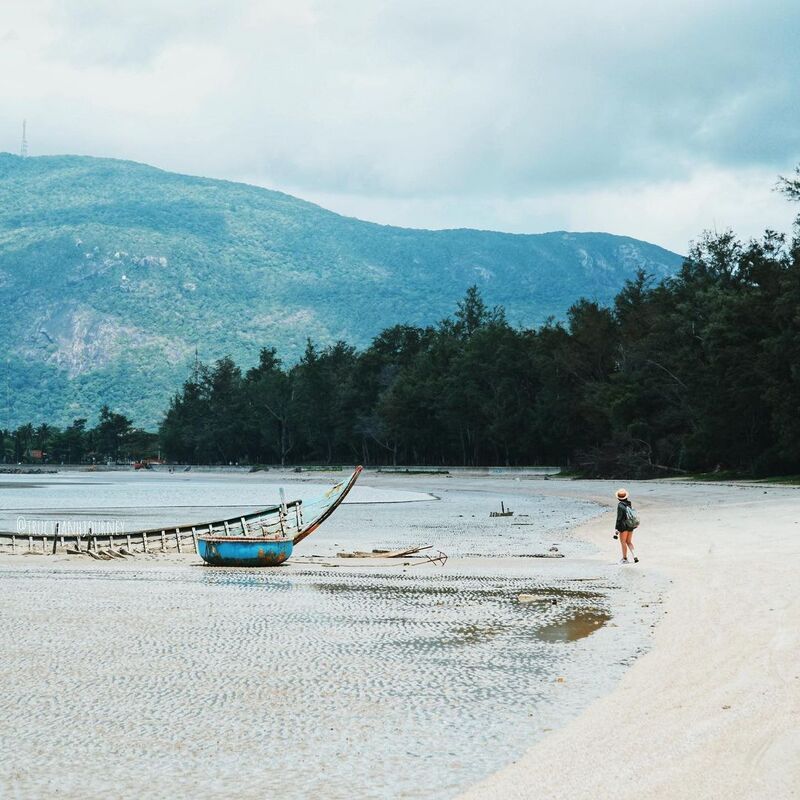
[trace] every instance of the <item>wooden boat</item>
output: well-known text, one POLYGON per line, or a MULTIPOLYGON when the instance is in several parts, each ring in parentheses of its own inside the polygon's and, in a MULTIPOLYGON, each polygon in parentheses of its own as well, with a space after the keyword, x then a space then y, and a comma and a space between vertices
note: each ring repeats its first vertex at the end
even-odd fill
POLYGON ((79 525, 73 528, 54 523, 51 527, 44 519, 34 528, 23 531, 0 531, 0 546, 10 546, 10 552, 52 554, 59 552, 87 553, 96 557, 110 558, 117 554, 196 551, 208 564, 226 566, 273 566, 284 562, 291 554, 294 546, 316 530, 340 505, 360 475, 362 467, 358 466, 346 481, 340 482, 319 497, 309 501, 293 500, 241 516, 204 523, 186 523, 175 526, 127 532, 84 529, 79 525))
POLYGON ((363 469, 358 465, 348 480, 335 485, 320 497, 305 503, 301 500, 283 501, 278 505, 237 519, 225 520, 209 527, 209 532, 196 535, 197 551, 208 564, 215 566, 249 567, 275 566, 284 562, 291 556, 294 546, 316 530, 335 510, 343 502, 363 469))

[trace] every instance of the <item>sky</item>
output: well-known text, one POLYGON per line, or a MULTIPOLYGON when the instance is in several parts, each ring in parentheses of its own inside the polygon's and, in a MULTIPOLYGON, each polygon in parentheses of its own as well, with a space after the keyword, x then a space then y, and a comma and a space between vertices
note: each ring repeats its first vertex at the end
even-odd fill
POLYGON ((22 120, 27 118, 29 155, 71 153, 129 159, 184 173, 244 181, 294 194, 344 214, 382 223, 425 228, 470 227, 526 233, 560 230, 607 231, 641 238, 681 252, 704 230, 732 228, 742 237, 758 236, 766 227, 788 231, 798 211, 773 190, 779 174, 789 174, 800 159, 800 4, 795 0, 663 0, 559 0, 455 0, 284 0, 0 0, 0 149, 19 153, 22 120))

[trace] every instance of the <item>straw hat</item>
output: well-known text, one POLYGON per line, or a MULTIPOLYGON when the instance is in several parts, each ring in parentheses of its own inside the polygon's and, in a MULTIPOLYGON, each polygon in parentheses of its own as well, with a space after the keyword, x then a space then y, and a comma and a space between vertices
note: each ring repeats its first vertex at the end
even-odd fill
POLYGON ((628 499, 628 493, 626 489, 622 488, 621 488, 616 491, 616 497, 620 500, 624 500, 628 499))

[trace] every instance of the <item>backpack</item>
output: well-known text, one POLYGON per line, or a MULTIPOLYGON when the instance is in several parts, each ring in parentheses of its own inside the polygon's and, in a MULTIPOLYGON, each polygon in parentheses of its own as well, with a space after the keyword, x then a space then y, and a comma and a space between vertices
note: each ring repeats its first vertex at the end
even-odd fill
POLYGON ((628 530, 633 530, 640 525, 640 520, 638 515, 632 506, 625 505, 625 514, 627 525, 629 526, 628 530))

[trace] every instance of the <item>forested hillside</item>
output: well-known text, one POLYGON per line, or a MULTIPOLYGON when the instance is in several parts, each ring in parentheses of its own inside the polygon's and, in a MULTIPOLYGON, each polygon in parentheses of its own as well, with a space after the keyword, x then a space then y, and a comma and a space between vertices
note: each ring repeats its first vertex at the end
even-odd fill
MULTIPOLYGON (((800 473, 800 240, 768 232, 761 241, 742 244, 730 233, 702 237, 674 278, 656 282, 642 271, 621 290, 609 307, 585 299, 571 306, 565 324, 548 324, 536 330, 514 328, 499 309, 488 309, 473 286, 452 317, 431 328, 400 326, 386 330, 361 352, 342 342, 319 351, 310 344, 298 366, 283 369, 273 350, 263 350, 259 366, 244 372, 227 358, 199 371, 174 400, 161 430, 161 442, 168 456, 183 461, 228 462, 330 461, 445 465, 568 464, 586 475, 641 477, 719 470, 755 475, 800 473)), ((783 184, 788 197, 800 199, 800 181, 783 184)))
POLYGON ((0 353, 0 424, 17 424, 31 420, 65 424, 78 417, 93 418, 105 403, 142 425, 156 427, 173 391, 188 376, 197 350, 206 363, 228 355, 246 369, 257 363, 261 349, 275 347, 287 365, 301 357, 309 337, 322 349, 341 339, 362 348, 385 327, 398 323, 426 327, 448 315, 470 285, 477 284, 489 304, 504 306, 509 324, 538 325, 551 315, 561 318, 580 296, 606 303, 639 268, 659 279, 678 270, 680 257, 661 248, 629 238, 597 233, 554 233, 523 236, 472 230, 432 231, 393 228, 346 218, 287 195, 251 186, 174 174, 130 162, 70 156, 26 158, 0 153, 0 353))

